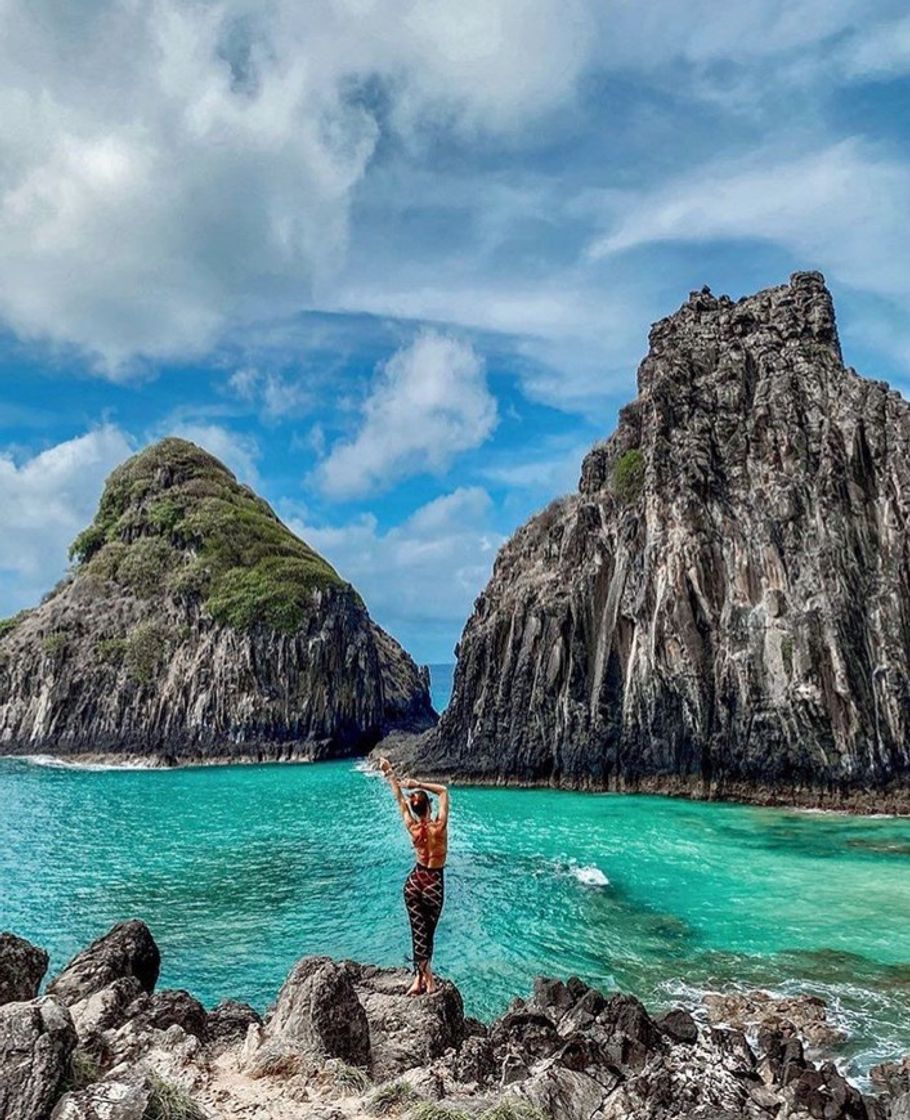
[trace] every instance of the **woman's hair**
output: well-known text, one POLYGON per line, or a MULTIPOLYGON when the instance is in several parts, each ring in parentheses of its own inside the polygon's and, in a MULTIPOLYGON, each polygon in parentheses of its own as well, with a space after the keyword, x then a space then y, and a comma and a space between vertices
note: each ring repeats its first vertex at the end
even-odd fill
POLYGON ((409 800, 409 804, 412 812, 418 819, 423 819, 429 815, 431 804, 428 794, 423 789, 419 789, 410 793, 409 800))

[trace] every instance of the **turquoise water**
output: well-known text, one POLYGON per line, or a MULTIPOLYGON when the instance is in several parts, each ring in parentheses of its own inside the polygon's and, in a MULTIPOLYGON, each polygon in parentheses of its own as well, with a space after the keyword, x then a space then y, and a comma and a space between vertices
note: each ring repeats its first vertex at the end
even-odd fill
MULTIPOLYGON (((653 1006, 732 982, 790 990, 805 986, 829 998, 851 1027, 854 1069, 910 1050, 910 821, 788 812, 637 796, 458 788, 454 796, 447 902, 438 938, 438 967, 459 984, 473 1013, 489 1017, 528 987, 535 973, 577 974, 601 986, 631 989, 653 1006)), ((162 984, 187 987, 209 1004, 232 995, 265 1007, 298 956, 322 952, 397 965, 405 960, 409 938, 400 892, 412 856, 387 786, 350 762, 158 771, 85 771, 0 759, 0 928, 12 929, 51 950, 53 968, 119 918, 141 916, 150 924, 163 952, 162 984)))

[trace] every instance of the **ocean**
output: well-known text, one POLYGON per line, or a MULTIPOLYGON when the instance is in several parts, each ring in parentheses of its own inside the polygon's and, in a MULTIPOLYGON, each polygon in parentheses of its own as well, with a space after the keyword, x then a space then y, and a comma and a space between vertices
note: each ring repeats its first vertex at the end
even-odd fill
MULTIPOLYGON (((446 904, 437 938, 437 970, 459 984, 470 1013, 487 1018, 503 1010, 511 997, 528 992, 534 975, 578 976, 605 989, 633 991, 653 1008, 695 1001, 704 990, 759 986, 782 992, 813 991, 830 1001, 832 1017, 849 1028, 848 1069, 861 1075, 875 1061, 910 1053, 910 821, 690 802, 646 796, 507 789, 455 788, 446 904)), ((387 786, 357 762, 148 770, 91 770, 0 758, 0 924, 50 950, 53 970, 117 920, 139 916, 149 923, 163 954, 161 985, 187 988, 208 1005, 230 996, 267 1007, 296 958, 320 952, 390 965, 405 963, 410 941, 400 890, 413 856, 387 786)))

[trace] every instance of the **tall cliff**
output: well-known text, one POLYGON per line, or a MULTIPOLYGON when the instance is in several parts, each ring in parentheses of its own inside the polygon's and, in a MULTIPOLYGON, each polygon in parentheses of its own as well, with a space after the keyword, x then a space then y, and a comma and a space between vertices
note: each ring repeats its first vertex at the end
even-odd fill
POLYGON ((125 462, 108 479, 94 522, 73 542, 74 571, 39 606, 0 623, 0 753, 155 755, 163 759, 312 758, 366 751, 390 728, 423 729, 434 723, 426 673, 369 616, 360 596, 319 556, 280 522, 270 507, 209 454, 189 442, 168 438, 125 462))
POLYGON ((452 702, 437 727, 410 753, 413 765, 481 780, 547 782, 582 787, 649 790, 796 803, 910 809, 910 404, 884 383, 863 379, 842 363, 831 298, 819 273, 797 273, 785 284, 735 302, 703 290, 651 330, 649 351, 638 371, 638 397, 620 412, 617 430, 584 459, 578 493, 557 501, 521 528, 502 549, 460 641, 452 702))

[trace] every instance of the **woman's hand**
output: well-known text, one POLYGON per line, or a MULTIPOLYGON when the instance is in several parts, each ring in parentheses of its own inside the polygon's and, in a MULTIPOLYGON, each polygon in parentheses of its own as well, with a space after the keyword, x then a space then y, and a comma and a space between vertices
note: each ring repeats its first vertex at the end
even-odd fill
POLYGON ((399 784, 402 788, 411 789, 420 788, 420 783, 413 779, 407 778, 401 780, 399 784))
POLYGON ((391 772, 392 768, 391 764, 387 757, 381 755, 378 760, 378 768, 384 775, 388 775, 391 772))

